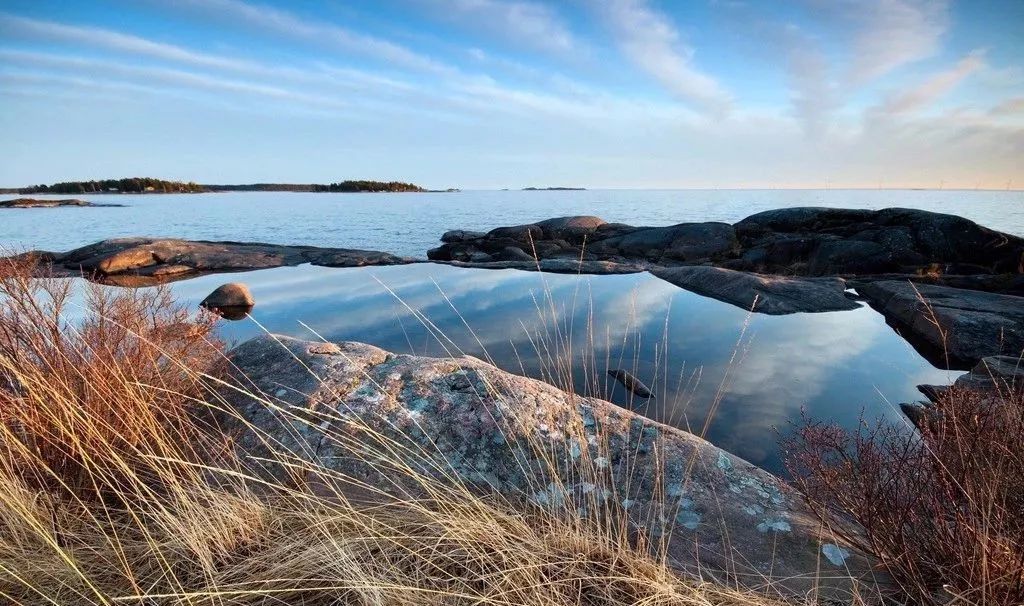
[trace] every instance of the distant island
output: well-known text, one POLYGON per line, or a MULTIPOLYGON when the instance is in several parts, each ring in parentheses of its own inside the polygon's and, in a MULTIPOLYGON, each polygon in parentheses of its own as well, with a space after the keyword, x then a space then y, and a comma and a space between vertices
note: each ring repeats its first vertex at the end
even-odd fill
POLYGON ((20 198, 16 199, 0 201, 0 209, 50 208, 67 207, 121 207, 124 205, 116 204, 98 204, 82 200, 74 199, 50 200, 42 200, 31 198, 20 198))
POLYGON ((526 191, 582 191, 586 189, 582 187, 544 187, 540 188, 536 187, 526 187, 521 190, 526 191))
MULTIPOLYGON (((396 181, 347 180, 328 184, 303 184, 269 183, 222 185, 163 180, 149 177, 135 177, 131 178, 61 182, 48 185, 42 184, 19 188, 0 189, 0 193, 33 194, 123 194, 202 193, 213 192, 248 191, 275 192, 329 192, 350 193, 373 192, 423 192, 440 190, 428 190, 415 184, 396 181)), ((459 191, 453 189, 439 191, 459 191)))

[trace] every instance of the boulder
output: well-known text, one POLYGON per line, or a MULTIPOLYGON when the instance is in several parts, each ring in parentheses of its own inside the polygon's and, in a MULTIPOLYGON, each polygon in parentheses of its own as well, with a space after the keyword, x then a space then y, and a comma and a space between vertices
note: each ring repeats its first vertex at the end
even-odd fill
POLYGON ((247 286, 243 283, 234 282, 223 284, 210 293, 199 305, 208 308, 214 308, 236 306, 255 306, 255 301, 251 292, 247 286))
POLYGON ((857 309, 861 306, 845 294, 845 282, 838 278, 799 278, 763 275, 707 266, 689 266, 687 267, 657 268, 650 270, 653 275, 687 290, 735 305, 746 310, 773 315, 778 315, 802 312, 825 312, 857 309))
POLYGON ((244 319, 253 308, 256 301, 246 284, 235 282, 223 284, 213 291, 201 302, 200 306, 216 313, 230 320, 244 319))
POLYGON ((836 563, 820 554, 837 550, 834 538, 823 537, 811 512, 784 482, 692 434, 656 423, 605 401, 571 394, 537 380, 514 375, 469 356, 442 359, 393 354, 361 343, 324 344, 266 335, 244 343, 229 353, 233 378, 246 389, 221 388, 219 392, 228 409, 217 422, 249 459, 253 473, 296 481, 335 482, 343 492, 351 480, 414 496, 422 490, 399 469, 416 469, 442 482, 457 481, 483 494, 498 493, 507 501, 583 516, 609 510, 625 517, 633 530, 667 546, 668 565, 680 570, 702 569, 744 585, 769 583, 793 591, 848 589, 849 576, 867 573, 866 561, 846 549, 836 563), (302 461, 312 462, 332 474, 302 473, 302 461))
POLYGON ((1020 356, 1024 348, 1024 298, 1015 296, 926 284, 915 284, 905 281, 878 281, 859 285, 856 290, 885 316, 888 322, 932 362, 943 367, 968 369, 986 357, 999 355, 1020 356))

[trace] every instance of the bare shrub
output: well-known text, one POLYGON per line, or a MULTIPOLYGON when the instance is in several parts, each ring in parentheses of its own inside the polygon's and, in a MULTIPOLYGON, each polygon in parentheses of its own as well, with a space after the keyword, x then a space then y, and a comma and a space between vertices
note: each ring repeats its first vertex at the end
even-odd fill
POLYGON ((919 433, 903 426, 862 424, 861 431, 851 432, 809 420, 786 445, 788 465, 796 486, 826 523, 853 519, 864 532, 846 537, 855 545, 878 558, 894 578, 902 594, 919 603, 1012 604, 1024 603, 1024 397, 1019 390, 984 393, 952 387, 941 399, 919 433))
POLYGON ((171 433, 189 427, 185 416, 189 401, 202 394, 197 372, 210 370, 221 354, 220 343, 211 335, 216 318, 205 312, 190 312, 175 302, 166 286, 149 289, 115 289, 94 284, 79 284, 83 290, 79 298, 73 297, 74 282, 67 279, 35 279, 40 270, 33 261, 0 260, 0 421, 16 430, 22 446, 39 462, 43 462, 49 472, 67 475, 74 469, 101 463, 104 453, 121 452, 146 444, 151 447, 166 443, 171 433))

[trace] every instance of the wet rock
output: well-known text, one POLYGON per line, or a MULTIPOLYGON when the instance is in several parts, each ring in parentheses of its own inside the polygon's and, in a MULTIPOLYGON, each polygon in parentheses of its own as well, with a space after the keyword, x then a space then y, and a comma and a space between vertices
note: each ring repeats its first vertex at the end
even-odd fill
POLYGON ((837 278, 796 278, 755 274, 708 266, 653 268, 652 274, 679 287, 735 305, 746 310, 775 315, 803 312, 821 312, 857 309, 861 306, 846 296, 844 282, 837 278))
POLYGON ((52 270, 57 275, 81 275, 98 280, 139 286, 210 273, 239 271, 298 265, 304 263, 335 267, 349 267, 369 265, 388 265, 408 263, 413 260, 381 252, 373 251, 250 243, 193 241, 172 239, 118 238, 103 241, 64 253, 35 252, 31 254, 50 261, 53 265, 52 270))
POLYGON ((630 392, 642 398, 653 399, 654 395, 648 387, 643 382, 627 371, 622 369, 608 370, 608 374, 614 378, 619 382, 630 392))
POLYGON ((936 364, 944 367, 967 369, 989 356, 1004 355, 1018 357, 1024 349, 1024 298, 1013 296, 924 284, 913 284, 902 281, 882 281, 860 285, 857 290, 923 355, 936 364))
POLYGON ((818 535, 818 524, 801 500, 779 479, 689 433, 656 423, 605 401, 573 395, 539 381, 507 373, 472 357, 437 359, 395 354, 361 343, 337 342, 338 355, 313 355, 310 343, 285 337, 263 336, 242 344, 229 354, 235 377, 247 390, 223 389, 221 393, 230 410, 218 422, 247 456, 255 473, 298 481, 330 482, 331 477, 296 477, 301 465, 278 466, 273 460, 310 461, 360 482, 416 495, 416 483, 394 469, 411 467, 442 481, 457 480, 484 494, 496 492, 513 502, 583 515, 612 509, 627 517, 634 530, 667 544, 669 565, 682 569, 697 566, 743 583, 777 582, 793 590, 847 588, 847 566, 855 575, 869 571, 864 559, 854 554, 841 565, 821 564, 820 549, 835 540, 818 535))
POLYGON ((219 314, 229 320, 237 320, 245 318, 251 311, 255 304, 255 299, 246 284, 237 282, 222 285, 209 294, 199 305, 204 308, 219 314))

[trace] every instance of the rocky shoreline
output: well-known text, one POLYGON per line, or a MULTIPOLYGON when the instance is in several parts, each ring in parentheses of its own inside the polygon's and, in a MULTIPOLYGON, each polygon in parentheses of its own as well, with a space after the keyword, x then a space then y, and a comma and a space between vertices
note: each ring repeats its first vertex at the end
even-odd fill
POLYGON ((36 251, 25 254, 39 260, 47 275, 85 277, 113 285, 142 286, 220 272, 234 272, 311 263, 334 268, 431 262, 463 267, 591 274, 648 272, 679 287, 759 313, 774 314, 838 311, 858 308, 855 298, 866 300, 931 361, 957 369, 968 369, 987 355, 1019 354, 1024 348, 1024 239, 990 229, 958 216, 906 209, 863 210, 804 207, 761 212, 736 223, 686 223, 662 227, 637 227, 606 222, 594 216, 564 217, 483 232, 452 230, 441 235, 442 246, 427 251, 427 259, 402 257, 378 251, 253 243, 141 238, 111 239, 63 253, 36 251))

